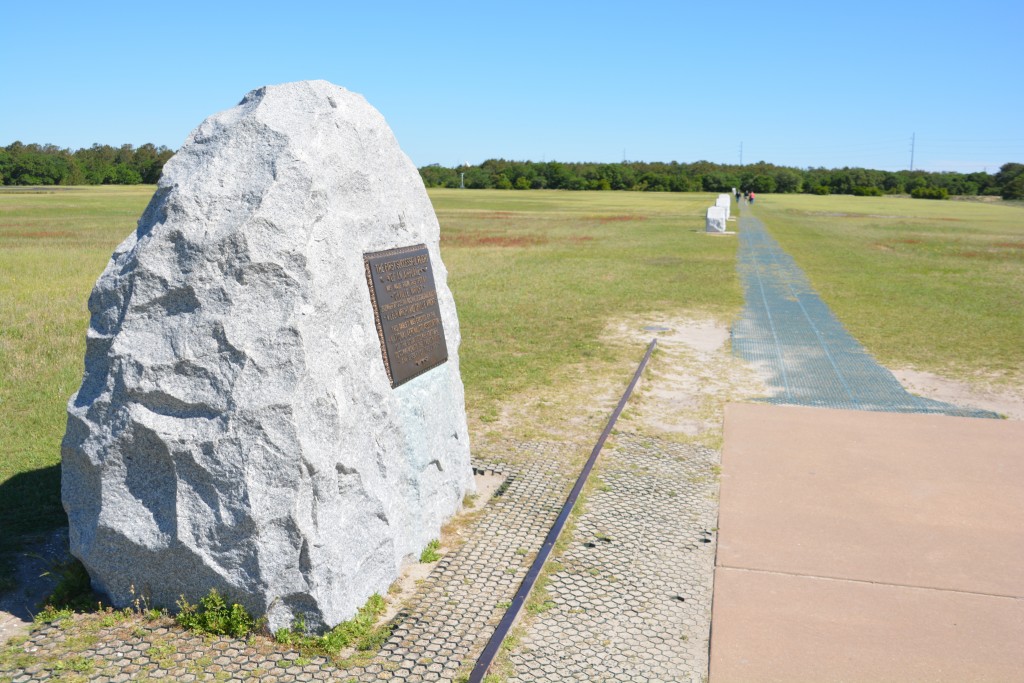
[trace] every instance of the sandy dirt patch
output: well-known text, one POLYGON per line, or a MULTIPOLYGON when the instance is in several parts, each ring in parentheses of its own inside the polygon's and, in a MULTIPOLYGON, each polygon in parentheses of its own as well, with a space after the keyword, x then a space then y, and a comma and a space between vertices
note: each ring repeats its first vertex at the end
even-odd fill
POLYGON ((906 368, 892 370, 893 374, 908 391, 919 396, 949 403, 960 407, 990 410, 1012 420, 1024 421, 1024 388, 1016 388, 980 382, 967 382, 949 379, 935 374, 906 368))
POLYGON ((725 403, 768 395, 763 379, 754 367, 732 355, 728 325, 714 319, 653 315, 616 321, 606 328, 605 339, 610 343, 638 345, 656 338, 659 344, 653 359, 617 426, 619 430, 636 432, 704 444, 713 448, 720 448, 725 403))

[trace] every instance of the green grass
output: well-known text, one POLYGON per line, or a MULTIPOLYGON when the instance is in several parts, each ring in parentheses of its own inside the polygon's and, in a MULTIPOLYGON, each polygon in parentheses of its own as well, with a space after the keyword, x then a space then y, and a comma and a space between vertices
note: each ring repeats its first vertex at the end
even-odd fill
MULTIPOLYGON (((469 415, 485 422, 517 394, 535 386, 563 394, 576 386, 579 365, 612 358, 598 340, 606 320, 627 314, 661 310, 705 310, 726 318, 739 309, 740 293, 733 267, 735 241, 701 235, 704 211, 713 195, 472 191, 435 190, 430 193, 442 226, 442 251, 458 306, 463 338, 461 357, 469 415)), ((117 244, 131 232, 155 189, 151 186, 85 188, 39 193, 0 192, 0 410, 0 544, 16 548, 18 534, 40 532, 67 522, 60 502, 59 448, 66 421, 65 403, 81 382, 89 292, 117 244)))
POLYGON ((41 193, 0 192, 0 416, 0 544, 0 555, 11 548, 18 534, 40 532, 66 523, 59 496, 59 446, 65 429, 67 401, 82 379, 85 334, 88 324, 87 300, 91 288, 118 243, 131 232, 155 189, 150 186, 70 189, 41 193))
POLYGON ((295 646, 305 655, 315 655, 320 654, 336 657, 346 648, 353 647, 358 651, 367 652, 379 650, 390 636, 391 628, 389 624, 376 625, 377 620, 386 612, 386 601, 378 594, 373 594, 351 620, 343 622, 324 634, 318 636, 307 633, 304 622, 299 618, 290 628, 278 629, 275 633, 275 639, 280 643, 295 646))
POLYGON ((848 329, 885 365, 908 366, 958 378, 976 377, 1020 385, 1024 375, 1024 204, 916 200, 896 197, 870 197, 769 195, 759 198, 753 211, 806 273, 817 290, 848 329))
MULTIPOLYGON (((643 349, 628 357, 600 342, 608 320, 665 313, 691 313, 731 320, 739 312, 741 294, 734 266, 736 240, 703 235, 703 214, 715 195, 612 192, 468 191, 437 189, 429 191, 442 227, 442 251, 458 309, 463 338, 460 352, 470 418, 478 431, 524 394, 559 396, 579 408, 591 399, 576 392, 582 377, 628 375, 643 349)), ((907 199, 763 195, 753 209, 803 268, 846 326, 884 362, 952 374, 1001 373, 1012 382, 1024 373, 1024 205, 1008 203, 933 202, 907 199)), ((0 551, 11 548, 19 534, 41 532, 66 522, 59 495, 59 447, 66 421, 65 404, 81 381, 89 292, 117 244, 130 233, 154 190, 152 186, 83 188, 33 193, 0 191, 0 473, 0 551)))
POLYGON ((502 402, 528 388, 564 384, 574 364, 611 359, 598 339, 608 320, 628 315, 680 310, 701 311, 727 320, 738 311, 742 298, 734 268, 735 240, 703 235, 705 208, 714 201, 714 195, 611 192, 501 191, 435 190, 430 193, 442 227, 442 250, 463 329, 462 362, 469 412, 486 420, 502 402))
MULTIPOLYGON (((434 190, 430 193, 442 226, 442 250, 458 308, 463 338, 461 360, 470 417, 485 421, 519 393, 535 387, 567 395, 578 385, 580 368, 614 360, 614 355, 598 340, 608 319, 656 311, 704 311, 728 320, 738 309, 742 298, 733 267, 735 240, 702 235, 704 210, 715 196, 618 192, 592 193, 434 190)), ((0 543, 66 523, 59 494, 59 449, 66 422, 66 401, 81 383, 89 292, 116 246, 131 232, 154 191, 153 186, 79 188, 49 192, 0 192, 0 412, 0 543)))

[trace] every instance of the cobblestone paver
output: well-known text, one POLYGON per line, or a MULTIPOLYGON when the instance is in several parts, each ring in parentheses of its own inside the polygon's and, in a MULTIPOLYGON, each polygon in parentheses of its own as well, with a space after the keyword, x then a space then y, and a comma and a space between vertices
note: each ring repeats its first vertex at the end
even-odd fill
POLYGON ((596 487, 577 526, 573 541, 560 559, 561 568, 549 574, 549 608, 528 619, 521 645, 509 655, 516 672, 508 681, 706 681, 717 517, 717 453, 704 448, 620 434, 614 449, 606 449, 599 474, 604 484, 596 487))
POLYGON ((476 463, 478 467, 497 471, 509 477, 495 498, 488 503, 465 543, 441 559, 419 591, 411 607, 397 616, 391 638, 372 659, 344 668, 323 657, 305 658, 262 637, 244 641, 224 637, 214 638, 192 635, 163 620, 153 624, 137 621, 104 625, 103 614, 78 617, 73 627, 61 622, 38 629, 26 641, 4 649, 0 657, 0 681, 136 681, 160 679, 182 681, 252 680, 279 682, 332 680, 351 681, 401 680, 406 681, 452 681, 466 659, 469 666, 494 629, 488 626, 505 611, 498 605, 512 598, 528 568, 527 557, 538 549, 558 512, 573 474, 567 466, 573 455, 564 445, 549 443, 520 443, 514 446, 518 467, 476 463))
MULTIPOLYGON (((506 484, 465 531, 468 540, 440 560, 407 609, 395 617, 393 634, 378 653, 340 664, 322 657, 305 657, 266 638, 239 639, 204 637, 182 631, 168 620, 119 619, 117 613, 88 615, 38 628, 27 640, 0 648, 0 682, 177 680, 182 681, 450 681, 467 672, 514 594, 561 507, 576 472, 567 466, 575 454, 569 446, 550 443, 517 443, 515 465, 476 464, 507 475, 506 484)), ((706 671, 717 486, 713 451, 621 434, 614 448, 605 448, 600 474, 604 483, 595 489, 573 539, 548 587, 551 609, 527 618, 527 635, 511 656, 518 681, 596 680, 699 680, 706 671)))

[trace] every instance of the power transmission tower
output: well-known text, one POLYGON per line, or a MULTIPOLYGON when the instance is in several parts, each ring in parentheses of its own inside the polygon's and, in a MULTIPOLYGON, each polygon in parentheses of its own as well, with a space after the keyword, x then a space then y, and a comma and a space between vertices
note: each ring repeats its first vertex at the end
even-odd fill
POLYGON ((914 159, 915 143, 916 133, 912 133, 911 148, 910 167, 910 171, 913 171, 914 167, 914 159))

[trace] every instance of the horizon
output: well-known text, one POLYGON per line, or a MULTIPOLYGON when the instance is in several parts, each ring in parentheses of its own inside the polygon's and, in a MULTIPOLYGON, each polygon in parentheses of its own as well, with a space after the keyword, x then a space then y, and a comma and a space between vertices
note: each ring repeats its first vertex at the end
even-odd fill
POLYGON ((302 1, 286 9, 266 2, 205 4, 188 0, 166 9, 117 1, 93 8, 64 0, 44 6, 15 5, 7 9, 10 54, 31 56, 30 67, 0 73, 0 147, 18 140, 70 149, 150 143, 176 150, 203 119, 235 105, 248 92, 263 85, 321 78, 364 95, 389 123, 403 149, 416 166, 478 164, 488 159, 573 163, 696 163, 749 166, 753 158, 787 168, 861 168, 895 172, 912 170, 994 174, 1003 164, 1024 161, 1024 135, 1017 120, 1024 104, 1024 77, 1013 67, 1024 5, 1006 0, 983 0, 968 7, 935 8, 920 1, 896 6, 874 0, 831 14, 805 2, 769 11, 747 0, 720 9, 657 1, 638 11, 612 3, 519 3, 517 13, 457 1, 438 8, 397 1, 371 8, 302 1), (98 38, 108 38, 105 49, 90 51, 98 38))

